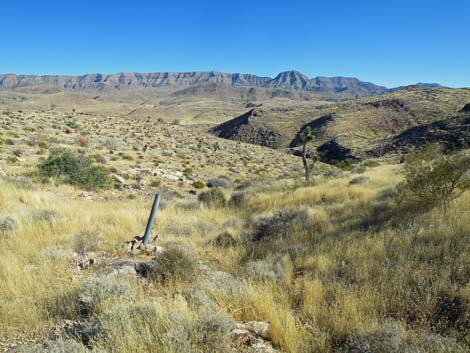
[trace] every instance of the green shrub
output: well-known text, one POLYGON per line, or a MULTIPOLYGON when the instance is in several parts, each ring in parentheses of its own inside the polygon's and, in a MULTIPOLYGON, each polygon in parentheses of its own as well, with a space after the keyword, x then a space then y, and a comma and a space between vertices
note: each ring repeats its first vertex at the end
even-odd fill
POLYGON ((458 197, 464 192, 470 189, 470 154, 465 152, 443 155, 438 146, 428 145, 410 154, 406 158, 404 170, 405 172, 405 180, 404 189, 408 197, 424 206, 433 206, 437 205, 445 209, 447 208, 451 201, 458 197))
POLYGON ((111 180, 109 176, 109 172, 103 167, 93 165, 93 163, 88 157, 77 155, 69 151, 62 149, 56 149, 51 151, 48 158, 38 166, 40 177, 47 178, 53 177, 58 178, 63 178, 65 182, 87 188, 88 189, 99 189, 109 187, 111 184, 111 180))
POLYGON ((192 182, 194 183, 192 184, 194 188, 199 189, 201 189, 205 187, 205 184, 201 181, 194 181, 196 182, 192 182))

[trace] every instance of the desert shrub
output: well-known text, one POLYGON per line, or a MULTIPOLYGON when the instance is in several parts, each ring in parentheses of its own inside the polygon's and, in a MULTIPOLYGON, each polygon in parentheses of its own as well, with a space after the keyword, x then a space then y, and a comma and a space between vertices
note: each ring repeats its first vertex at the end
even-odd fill
POLYGON ((193 279, 196 272, 196 262, 194 258, 186 252, 176 247, 170 247, 157 257, 152 264, 149 276, 152 280, 156 282, 179 281, 187 281, 193 279))
POLYGON ((32 214, 32 219, 37 222, 48 222, 50 223, 59 218, 60 218, 60 216, 56 211, 45 209, 41 210, 35 210, 32 214))
MULTIPOLYGON (((82 343, 85 347, 90 347, 95 339, 97 339, 99 335, 103 333, 103 328, 101 324, 98 320, 94 319, 88 319, 90 320, 85 320, 77 322, 73 325, 67 328, 66 329, 66 333, 74 339, 82 343)), ((88 350, 85 352, 89 352, 88 350)), ((67 351, 63 353, 67 353, 67 351)))
POLYGON ((59 178, 63 178, 65 182, 87 188, 88 189, 96 189, 105 188, 111 185, 111 180, 109 176, 109 172, 105 168, 93 165, 92 161, 88 158, 83 156, 77 155, 63 149, 56 149, 51 151, 49 157, 38 166, 40 176, 46 178, 54 177, 59 178))
POLYGON ((95 161, 98 163, 102 164, 106 164, 107 162, 106 158, 103 156, 99 154, 98 154, 94 156, 95 161))
POLYGON ((218 178, 213 178, 208 180, 206 184, 208 188, 230 188, 232 185, 231 181, 224 177, 216 177, 218 178))
POLYGON ((204 237, 210 235, 214 230, 214 226, 209 223, 202 220, 199 220, 194 226, 194 227, 199 234, 204 237))
POLYGON ((308 227, 310 224, 308 209, 304 208, 302 209, 290 209, 282 210, 269 217, 264 217, 259 219, 254 222, 253 227, 254 232, 251 237, 251 241, 263 241, 272 240, 281 237, 288 237, 295 226, 308 227))
POLYGON ((470 154, 467 152, 455 153, 448 155, 444 155, 440 153, 440 148, 433 145, 428 145, 410 154, 406 158, 404 170, 405 172, 405 181, 404 190, 408 192, 408 197, 413 200, 424 206, 431 206, 438 205, 445 209, 449 206, 450 202, 466 191, 470 189, 470 154))
POLYGON ((265 280, 269 279, 276 280, 280 280, 287 279, 290 274, 289 268, 291 267, 291 263, 287 256, 274 256, 258 260, 248 261, 245 266, 248 277, 258 280, 265 280))
POLYGON ((150 182, 150 186, 153 187, 160 187, 161 185, 161 180, 153 180, 150 182))
POLYGON ((81 147, 87 147, 89 143, 88 139, 86 137, 82 136, 81 136, 76 139, 76 143, 81 147))
POLYGON ((230 352, 231 342, 229 334, 234 326, 233 320, 226 315, 211 313, 202 313, 188 325, 188 330, 191 334, 190 337, 192 345, 202 352, 230 352))
POLYGON ((197 189, 201 189, 205 187, 204 183, 201 181, 194 181, 192 185, 193 185, 193 187, 197 189))
POLYGON ((188 309, 183 298, 179 297, 175 299, 141 303, 127 303, 118 305, 100 318, 104 328, 103 335, 95 342, 94 347, 100 347, 99 352, 103 351, 113 353, 134 351, 138 344, 138 351, 147 352, 173 352, 196 353, 208 352, 215 353, 224 353, 232 351, 231 342, 229 333, 234 325, 230 317, 201 309, 201 311, 195 312, 188 309), (140 332, 145 332, 144 336, 140 332))
POLYGON ((350 179, 349 185, 352 185, 361 184, 370 180, 370 178, 366 176, 360 176, 356 177, 351 180, 350 179))
POLYGON ((361 333, 350 335, 346 342, 344 352, 347 353, 370 353, 374 352, 389 353, 400 353, 403 349, 403 339, 399 325, 392 323, 390 323, 376 329, 372 329, 361 333))
POLYGON ((17 228, 17 224, 16 220, 12 217, 7 215, 0 215, 0 233, 4 235, 7 235, 15 229, 17 228))
POLYGON ((198 200, 202 203, 209 207, 221 207, 225 205, 227 201, 226 200, 224 192, 219 188, 213 188, 205 192, 200 193, 198 197, 198 200))
POLYGON ((341 177, 343 173, 341 169, 337 168, 338 169, 333 169, 327 170, 324 174, 325 177, 328 178, 337 178, 341 177))
POLYGON ((73 245, 76 252, 80 254, 84 254, 88 252, 95 252, 101 239, 100 235, 96 233, 87 231, 83 231, 76 234, 73 238, 73 245))
POLYGON ((382 326, 359 333, 353 334, 347 337, 342 352, 349 353, 371 353, 375 352, 386 353, 400 353, 404 352, 429 353, 462 353, 465 351, 453 337, 444 337, 439 335, 422 332, 418 335, 411 334, 401 329, 399 325, 393 322, 389 322, 382 326))
POLYGON ((72 339, 68 339, 60 338, 56 340, 47 340, 44 344, 36 346, 32 348, 27 350, 28 353, 85 353, 89 352, 87 348, 80 343, 72 339))
POLYGON ((213 245, 219 247, 228 247, 233 246, 237 244, 237 240, 235 236, 231 230, 225 230, 225 231, 219 234, 213 239, 209 242, 213 245))
POLYGON ((447 290, 437 294, 437 298, 432 319, 436 328, 438 328, 440 332, 446 335, 453 331, 458 335, 462 337, 470 337, 470 295, 465 295, 460 293, 454 289, 455 290, 447 290))
POLYGON ((229 203, 232 207, 241 208, 242 208, 247 205, 247 204, 251 198, 251 196, 249 193, 242 191, 235 191, 231 196, 229 203))
POLYGON ((219 308, 216 302, 210 298, 206 292, 200 289, 192 287, 184 289, 182 294, 184 298, 190 305, 196 309, 200 310, 204 310, 206 312, 216 312, 219 308))
POLYGON ((131 161, 135 159, 130 155, 124 154, 123 154, 121 156, 123 160, 131 161))
POLYGON ((96 312, 104 301, 111 299, 116 299, 120 298, 124 299, 133 297, 133 290, 129 283, 124 281, 116 281, 109 277, 91 277, 83 282, 79 290, 79 296, 78 301, 79 307, 79 311, 82 316, 87 316, 94 312, 96 312))

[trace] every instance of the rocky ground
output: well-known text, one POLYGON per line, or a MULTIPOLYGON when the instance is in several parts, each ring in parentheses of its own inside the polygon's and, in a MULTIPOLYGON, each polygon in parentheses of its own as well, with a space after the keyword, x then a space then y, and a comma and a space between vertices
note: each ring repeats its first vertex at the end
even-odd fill
MULTIPOLYGON (((223 175, 234 183, 239 183, 248 178, 285 175, 293 175, 301 172, 302 165, 299 158, 281 152, 239 142, 223 140, 208 134, 205 126, 191 126, 146 119, 125 119, 114 117, 71 113, 45 112, 19 112, 5 112, 0 115, 0 152, 1 170, 10 176, 17 176, 27 174, 33 171, 40 160, 46 157, 51 149, 64 147, 89 156, 110 170, 118 192, 109 192, 113 196, 144 192, 164 186, 177 188, 179 192, 186 193, 194 191, 193 182, 198 181, 205 183, 208 179, 223 175)), ((85 193, 83 197, 91 197, 85 193)))

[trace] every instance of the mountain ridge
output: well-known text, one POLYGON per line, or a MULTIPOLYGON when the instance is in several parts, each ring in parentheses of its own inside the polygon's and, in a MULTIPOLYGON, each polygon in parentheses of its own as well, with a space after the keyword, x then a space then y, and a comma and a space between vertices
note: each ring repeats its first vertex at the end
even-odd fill
POLYGON ((170 72, 139 73, 135 72, 124 72, 111 74, 93 73, 81 75, 36 75, 0 74, 0 90, 13 90, 19 88, 42 85, 52 85, 64 90, 73 91, 85 90, 120 89, 137 87, 150 88, 175 87, 188 87, 208 83, 213 83, 231 86, 249 86, 270 89, 285 89, 319 93, 336 93, 346 91, 350 92, 351 97, 360 97, 384 93, 388 90, 385 87, 362 81, 356 78, 344 77, 317 77, 311 78, 295 70, 281 72, 273 78, 251 74, 233 73, 227 73, 216 71, 170 72))

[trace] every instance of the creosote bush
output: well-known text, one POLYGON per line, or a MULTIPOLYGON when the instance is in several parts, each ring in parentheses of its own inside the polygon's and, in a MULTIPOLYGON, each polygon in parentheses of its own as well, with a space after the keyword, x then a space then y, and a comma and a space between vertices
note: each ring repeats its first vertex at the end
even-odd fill
POLYGON ((44 178, 60 178, 68 183, 90 189, 97 189, 106 188, 111 185, 111 181, 108 170, 100 166, 95 166, 92 161, 92 160, 87 157, 73 153, 64 149, 56 149, 51 151, 48 158, 38 166, 40 176, 44 178))
POLYGON ((426 146, 412 153, 407 156, 404 170, 405 172, 405 189, 408 193, 409 198, 416 201, 423 206, 439 206, 446 210, 451 201, 460 196, 461 194, 470 189, 470 153, 466 152, 454 153, 447 155, 443 155, 439 147, 434 145, 426 145, 426 146))

